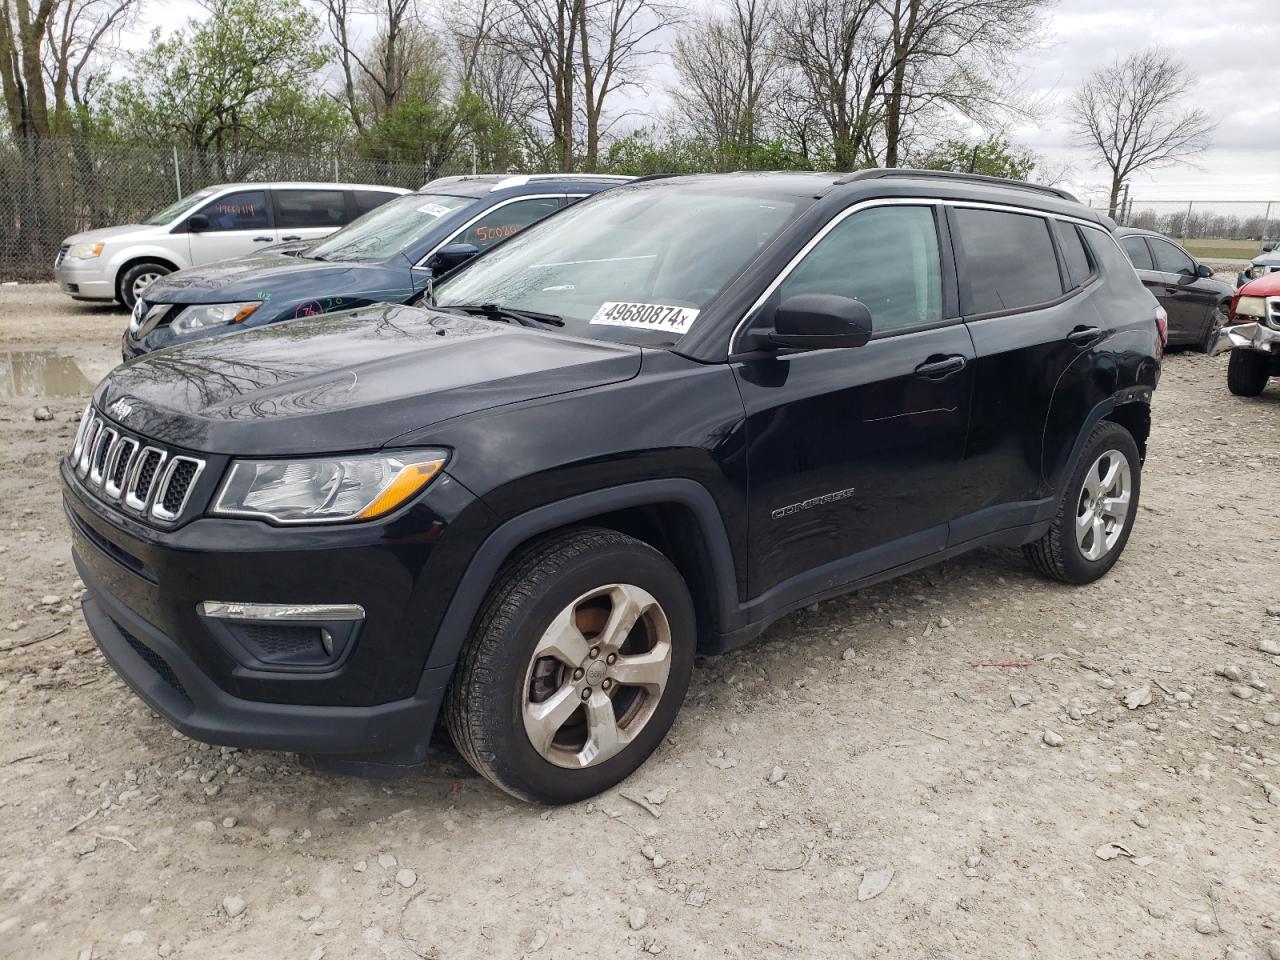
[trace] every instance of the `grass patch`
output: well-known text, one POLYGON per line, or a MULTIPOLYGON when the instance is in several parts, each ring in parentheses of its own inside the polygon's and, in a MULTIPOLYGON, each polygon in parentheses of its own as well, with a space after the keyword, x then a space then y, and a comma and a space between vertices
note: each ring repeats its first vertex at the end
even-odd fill
POLYGON ((1186 248, 1193 256, 1203 259, 1251 259, 1261 254, 1261 242, 1251 240, 1207 239, 1179 239, 1178 242, 1186 248))

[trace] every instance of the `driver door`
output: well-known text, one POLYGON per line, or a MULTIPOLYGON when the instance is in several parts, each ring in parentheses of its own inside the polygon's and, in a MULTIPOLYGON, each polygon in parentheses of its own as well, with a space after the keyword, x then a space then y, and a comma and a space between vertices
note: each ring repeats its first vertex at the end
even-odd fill
POLYGON ((250 254, 277 241, 278 235, 269 207, 267 191, 259 189, 231 192, 213 200, 195 212, 209 219, 207 228, 198 231, 188 228, 189 261, 195 266, 250 254))
POLYGON ((795 293, 827 293, 861 300, 871 311, 873 336, 864 347, 747 354, 732 364, 745 406, 749 477, 750 593, 757 597, 803 573, 819 574, 788 585, 784 595, 810 595, 945 548, 965 446, 973 382, 973 344, 955 309, 954 269, 939 236, 937 208, 925 203, 872 206, 835 220, 783 279, 750 323, 749 330, 769 328, 771 311, 795 293))

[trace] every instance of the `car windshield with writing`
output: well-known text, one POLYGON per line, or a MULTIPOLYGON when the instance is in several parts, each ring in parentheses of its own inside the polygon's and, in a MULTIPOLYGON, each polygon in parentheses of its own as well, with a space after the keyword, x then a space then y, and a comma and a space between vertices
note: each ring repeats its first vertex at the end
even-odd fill
POLYGON ((641 185, 603 192, 511 238, 435 288, 435 304, 441 308, 497 305, 504 309, 563 318, 565 332, 581 336, 646 345, 672 344, 688 331, 711 302, 795 216, 804 200, 742 189, 731 192, 692 184, 680 187, 667 183, 661 191, 641 185))
POLYGON ((365 262, 386 260, 415 245, 441 220, 476 202, 471 198, 442 195, 413 194, 400 197, 384 204, 360 217, 307 251, 306 256, 327 261, 356 261, 365 262))
POLYGON ((216 193, 216 189, 204 189, 181 199, 157 212, 151 217, 144 221, 144 225, 153 225, 157 226, 169 224, 185 212, 190 210, 216 193))

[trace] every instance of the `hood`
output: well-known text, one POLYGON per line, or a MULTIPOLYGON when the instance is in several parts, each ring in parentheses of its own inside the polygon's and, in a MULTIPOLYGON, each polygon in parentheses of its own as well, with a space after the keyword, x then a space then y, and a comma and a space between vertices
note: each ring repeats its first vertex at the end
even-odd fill
POLYGON ((1280 295, 1280 271, 1275 271, 1250 281, 1236 291, 1238 295, 1245 296, 1276 297, 1280 295))
POLYGON ((67 244, 72 244, 86 242, 106 241, 126 237, 132 234, 143 232, 166 231, 168 227, 140 224, 128 224, 94 229, 68 236, 63 242, 67 244))
POLYGON ((406 433, 476 411, 626 380, 638 374, 643 352, 637 347, 585 339, 400 305, 382 305, 283 323, 159 351, 115 369, 99 386, 94 397, 99 410, 125 411, 118 422, 145 437, 202 452, 252 456, 373 450, 406 433))
POLYGON ((1280 247, 1274 250, 1260 255, 1252 259, 1251 263, 1254 265, 1262 265, 1271 266, 1280 265, 1280 247))
POLYGON ((344 280, 355 270, 374 265, 304 259, 271 249, 241 257, 181 270, 159 278, 147 288, 145 299, 148 303, 209 303, 264 299, 261 291, 280 292, 285 289, 300 295, 322 283, 324 290, 341 291, 344 280))

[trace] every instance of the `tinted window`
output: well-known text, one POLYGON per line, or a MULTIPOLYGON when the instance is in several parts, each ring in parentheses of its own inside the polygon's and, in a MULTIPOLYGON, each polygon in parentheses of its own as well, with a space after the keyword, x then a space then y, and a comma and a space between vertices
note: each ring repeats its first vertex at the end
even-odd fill
POLYGON ((1196 266, 1194 260, 1180 248, 1169 242, 1152 238, 1150 242, 1156 264, 1156 269, 1167 273, 1194 276, 1196 272, 1196 266))
POLYGON ((1082 285, 1093 272, 1091 262, 1078 229, 1075 225, 1062 221, 1055 221, 1055 229, 1062 254, 1067 267, 1073 288, 1082 285))
POLYGON ((1061 296, 1063 289, 1047 221, 1042 217, 985 210, 959 208, 954 212, 958 230, 957 246, 962 255, 960 271, 961 309, 967 315, 1014 309, 1043 303, 1061 296))
POLYGON ((225 195, 208 204, 199 211, 209 219, 209 231, 254 230, 269 229, 269 223, 265 191, 256 190, 237 192, 225 195))
POLYGON ((1122 272, 1137 281, 1137 277, 1133 272, 1133 265, 1130 259, 1122 254, 1116 242, 1119 238, 1115 238, 1108 232, 1102 229, 1088 228, 1083 231, 1094 261, 1104 273, 1122 272))
POLYGON ((1140 236, 1128 236, 1121 239, 1123 249, 1136 269, 1155 270, 1152 258, 1144 237, 1140 236))
POLYGON ((942 320, 940 259, 934 215, 931 207, 878 207, 855 214, 839 223, 817 244, 780 286, 781 299, 803 293, 834 294, 862 301, 871 311, 874 332, 896 330, 942 320))
POLYGON ((344 224, 347 220, 344 191, 339 190, 277 190, 277 226, 282 229, 291 228, 335 228, 344 224))
POLYGON ((556 211, 559 207, 559 200, 555 198, 532 198, 525 200, 518 200, 493 210, 453 237, 450 241, 473 244, 482 251, 556 211))
POLYGON ((380 191, 358 190, 354 192, 356 203, 357 214, 360 215, 372 210, 394 198, 397 194, 380 191))

